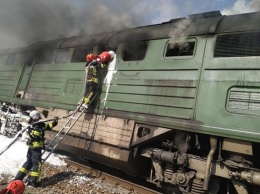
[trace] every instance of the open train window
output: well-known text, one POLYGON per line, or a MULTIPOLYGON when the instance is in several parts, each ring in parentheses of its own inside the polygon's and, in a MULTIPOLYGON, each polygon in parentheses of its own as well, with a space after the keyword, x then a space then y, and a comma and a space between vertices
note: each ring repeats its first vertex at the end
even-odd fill
POLYGON ((71 62, 73 63, 82 62, 86 62, 86 56, 88 53, 92 53, 93 51, 93 47, 77 47, 79 48, 75 48, 73 53, 71 62))
POLYGON ((173 57, 188 56, 192 56, 194 55, 195 45, 195 41, 186 41, 184 42, 178 42, 170 43, 170 41, 167 45, 165 56, 166 57, 173 57))
POLYGON ((69 60, 69 56, 70 54, 69 50, 61 50, 57 52, 57 54, 55 62, 56 64, 65 63, 69 60))
POLYGON ((249 33, 230 34, 226 35, 219 35, 216 40, 215 48, 214 57, 245 57, 256 56, 260 56, 260 32, 251 32, 249 33))
POLYGON ((53 52, 54 51, 42 51, 44 52, 40 52, 39 55, 36 60, 36 64, 50 64, 52 60, 53 52))
POLYGON ((123 60, 126 61, 132 61, 143 60, 145 56, 147 49, 147 43, 137 43, 135 44, 125 44, 123 48, 122 57, 123 60))
POLYGON ((9 65, 13 65, 15 61, 16 57, 16 55, 15 54, 11 54, 7 57, 6 64, 9 65))

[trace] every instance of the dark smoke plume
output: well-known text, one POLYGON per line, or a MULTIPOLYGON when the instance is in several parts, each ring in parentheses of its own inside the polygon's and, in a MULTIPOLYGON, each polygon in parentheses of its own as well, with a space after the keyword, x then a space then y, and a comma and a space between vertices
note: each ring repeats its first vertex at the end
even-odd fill
POLYGON ((16 47, 20 45, 26 45, 31 44, 37 41, 41 41, 68 37, 82 35, 94 34, 95 33, 109 32, 126 28, 138 26, 147 23, 147 22, 140 11, 140 14, 136 14, 137 9, 132 11, 128 9, 131 5, 125 1, 122 2, 113 0, 109 1, 93 0, 84 1, 82 0, 32 0, 1 0, 0 5, 0 48, 16 47))

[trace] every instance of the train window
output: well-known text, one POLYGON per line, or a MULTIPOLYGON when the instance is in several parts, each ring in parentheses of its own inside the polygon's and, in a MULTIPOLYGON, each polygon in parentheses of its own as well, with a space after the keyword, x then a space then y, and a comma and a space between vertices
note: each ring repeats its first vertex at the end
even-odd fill
POLYGON ((130 61, 143 60, 145 56, 147 48, 147 43, 139 43, 135 44, 128 44, 124 45, 123 51, 122 54, 122 59, 125 61, 130 61))
POLYGON ((232 34, 228 35, 219 35, 216 40, 214 55, 214 57, 245 57, 256 56, 260 56, 260 46, 259 48, 260 42, 260 32, 253 32, 249 33, 232 34))
POLYGON ((84 47, 78 47, 80 48, 75 48, 73 54, 71 62, 73 63, 82 62, 86 62, 86 56, 88 53, 92 53, 93 51, 93 47, 88 47, 82 48, 84 47))
POLYGON ((11 54, 7 57, 6 64, 9 65, 13 65, 15 61, 16 57, 16 55, 15 54, 11 54))
POLYGON ((57 54, 56 58, 55 63, 59 64, 62 63, 66 63, 68 61, 70 52, 68 51, 70 50, 61 50, 57 52, 57 54))
POLYGON ((167 46, 165 57, 169 57, 186 56, 193 56, 195 47, 195 41, 191 41, 191 42, 168 43, 167 46))
POLYGON ((40 52, 38 57, 37 58, 35 63, 38 64, 50 64, 52 59, 53 53, 53 51, 42 51, 44 52, 40 52))

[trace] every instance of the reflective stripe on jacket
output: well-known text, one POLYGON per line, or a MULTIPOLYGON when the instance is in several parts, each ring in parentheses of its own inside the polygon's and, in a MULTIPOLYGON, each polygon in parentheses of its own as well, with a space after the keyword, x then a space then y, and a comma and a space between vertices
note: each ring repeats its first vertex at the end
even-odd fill
POLYGON ((98 68, 101 69, 105 68, 105 65, 102 63, 94 62, 95 63, 91 63, 89 66, 87 62, 85 69, 86 72, 86 76, 87 82, 93 82, 98 84, 98 68))
POLYGON ((29 147, 33 149, 38 148, 44 148, 44 144, 45 138, 44 139, 45 134, 45 130, 50 130, 54 127, 52 123, 45 123, 41 122, 34 125, 33 126, 33 127, 29 129, 28 133, 29 137, 30 138, 28 143, 29 147))

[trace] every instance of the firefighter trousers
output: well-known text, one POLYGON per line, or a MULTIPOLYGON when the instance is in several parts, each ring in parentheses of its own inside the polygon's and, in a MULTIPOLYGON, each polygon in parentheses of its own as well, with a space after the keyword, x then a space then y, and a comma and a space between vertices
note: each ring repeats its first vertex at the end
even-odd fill
POLYGON ((23 165, 19 170, 15 178, 15 180, 23 180, 23 179, 28 173, 31 169, 30 179, 30 182, 35 183, 39 181, 40 172, 41 172, 42 161, 41 156, 42 158, 42 149, 40 148, 35 149, 29 148, 27 154, 27 159, 23 165))
POLYGON ((87 82, 86 85, 85 95, 84 95, 85 97, 83 103, 85 104, 89 104, 89 103, 92 99, 93 98, 95 93, 96 93, 98 88, 98 84, 94 82, 90 81, 92 82, 87 82))

